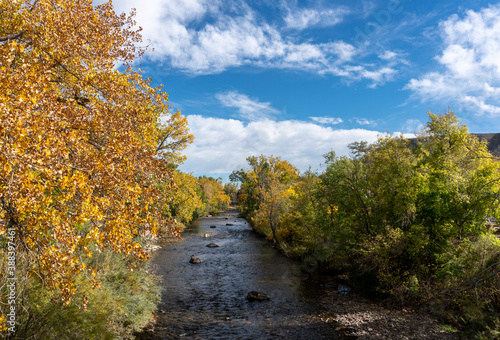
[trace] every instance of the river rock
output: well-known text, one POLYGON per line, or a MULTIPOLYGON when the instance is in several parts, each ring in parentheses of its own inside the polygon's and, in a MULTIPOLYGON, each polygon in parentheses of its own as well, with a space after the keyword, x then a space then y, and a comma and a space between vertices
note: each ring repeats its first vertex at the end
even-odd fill
POLYGON ((246 297, 248 301, 252 302, 253 301, 261 301, 270 300, 270 296, 267 294, 263 292, 259 291, 252 291, 248 293, 247 297, 246 297))
POLYGON ((190 263, 195 264, 200 264, 202 262, 200 258, 193 256, 192 255, 189 261, 190 263))
POLYGON ((210 228, 216 228, 216 225, 211 225, 210 228))
POLYGON ((233 226, 233 224, 231 223, 226 223, 226 226, 233 226))
POLYGON ((211 243, 206 246, 212 248, 218 247, 220 246, 214 243, 211 243))
POLYGON ((147 244, 145 247, 146 250, 149 251, 153 252, 161 248, 161 246, 151 244, 147 244))

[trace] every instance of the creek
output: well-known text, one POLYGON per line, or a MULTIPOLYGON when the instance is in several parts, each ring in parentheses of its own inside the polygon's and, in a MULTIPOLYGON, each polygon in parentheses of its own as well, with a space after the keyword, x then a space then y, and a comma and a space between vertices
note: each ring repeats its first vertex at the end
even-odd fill
POLYGON ((335 325, 322 322, 319 316, 322 312, 320 300, 326 289, 330 289, 328 281, 311 279, 304 275, 303 267, 300 263, 285 257, 270 246, 269 242, 256 234, 245 219, 238 217, 238 213, 233 211, 216 216, 198 219, 184 232, 181 241, 163 245, 154 255, 153 262, 157 272, 162 278, 163 291, 157 314, 154 329, 139 337, 143 339, 341 339, 335 331, 335 325), (246 297, 251 290, 263 291, 270 296, 270 300, 249 302, 246 297), (201 258, 201 264, 193 264, 189 262, 191 255, 201 258), (211 243, 216 243, 218 247, 206 247, 211 243))

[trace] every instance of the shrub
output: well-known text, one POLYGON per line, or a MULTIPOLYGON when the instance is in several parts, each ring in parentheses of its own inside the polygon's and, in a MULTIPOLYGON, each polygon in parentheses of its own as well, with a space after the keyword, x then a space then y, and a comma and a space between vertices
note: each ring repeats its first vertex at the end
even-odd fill
POLYGON ((445 303, 447 308, 438 310, 448 321, 460 325, 464 325, 479 338, 495 338, 500 333, 500 242, 494 234, 486 233, 474 240, 462 242, 454 251, 443 255, 441 260, 443 264, 436 276, 439 282, 440 294, 439 301, 445 303))
POLYGON ((128 339, 133 338, 133 333, 143 328, 151 319, 155 310, 160 297, 160 289, 157 285, 157 278, 149 272, 149 264, 145 262, 132 269, 127 268, 127 263, 122 254, 118 254, 106 249, 100 253, 96 252, 87 264, 93 268, 99 269, 96 279, 101 282, 101 286, 93 288, 88 278, 81 274, 76 278, 77 292, 74 296, 71 304, 64 306, 57 292, 49 291, 36 276, 28 278, 24 292, 18 303, 18 314, 16 330, 11 339, 128 339))

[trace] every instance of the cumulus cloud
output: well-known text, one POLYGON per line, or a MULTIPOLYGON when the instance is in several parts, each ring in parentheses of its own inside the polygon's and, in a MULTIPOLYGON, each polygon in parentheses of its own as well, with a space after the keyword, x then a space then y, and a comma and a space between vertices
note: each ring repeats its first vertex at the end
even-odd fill
POLYGON ((363 129, 335 129, 312 123, 291 120, 285 121, 262 120, 251 122, 247 124, 239 120, 214 118, 209 118, 198 115, 188 115, 188 120, 191 131, 196 137, 194 143, 186 149, 187 160, 181 169, 185 171, 195 171, 199 173, 227 173, 246 166, 246 157, 260 154, 280 156, 289 161, 303 171, 310 166, 314 169, 319 169, 320 164, 324 164, 323 155, 333 149, 338 155, 349 155, 347 145, 356 141, 366 141, 370 143, 376 141, 380 132, 363 129))
POLYGON ((253 121, 265 119, 269 119, 276 115, 280 113, 280 111, 272 107, 270 102, 261 102, 256 99, 250 99, 247 95, 238 93, 237 91, 227 91, 229 92, 220 93, 216 94, 216 97, 220 102, 223 106, 235 108, 237 109, 243 119, 244 118, 253 121))
POLYGON ((444 46, 442 53, 436 57, 437 62, 443 67, 443 71, 427 73, 418 79, 411 79, 405 88, 414 91, 414 95, 424 100, 446 100, 461 104, 479 114, 486 114, 492 116, 500 116, 500 4, 477 11, 468 10, 462 19, 456 14, 439 24, 444 46))
POLYGON ((298 70, 323 74, 329 74, 354 80, 369 79, 375 85, 391 80, 396 70, 391 66, 387 67, 387 60, 380 60, 380 64, 361 64, 353 59, 362 52, 353 45, 341 40, 316 42, 296 34, 289 35, 291 27, 301 29, 312 26, 331 26, 339 22, 349 10, 343 8, 327 9, 305 8, 292 11, 288 9, 283 12, 284 26, 280 27, 265 21, 264 17, 243 1, 226 2, 218 0, 151 0, 138 2, 133 0, 124 0, 116 4, 118 12, 127 12, 134 6, 137 11, 136 21, 143 29, 143 37, 150 41, 155 52, 146 54, 148 58, 167 67, 172 67, 193 75, 214 74, 233 68, 249 65, 254 67, 298 70))

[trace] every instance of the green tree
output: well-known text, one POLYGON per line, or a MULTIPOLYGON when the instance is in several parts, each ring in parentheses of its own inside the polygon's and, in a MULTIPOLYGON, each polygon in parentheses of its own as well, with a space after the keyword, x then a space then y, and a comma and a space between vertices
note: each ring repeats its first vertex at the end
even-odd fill
POLYGON ((281 225, 282 219, 289 210, 291 206, 290 199, 295 193, 293 189, 294 181, 299 177, 299 171, 287 161, 283 161, 280 157, 267 157, 262 155, 258 157, 254 156, 248 157, 247 160, 251 168, 247 171, 243 170, 233 172, 232 178, 242 181, 241 188, 242 192, 239 198, 239 202, 243 209, 242 210, 251 218, 255 228, 267 235, 271 235, 274 242, 279 246, 280 242, 277 236, 277 232, 281 225))
POLYGON ((467 127, 461 124, 453 112, 449 111, 443 114, 436 115, 429 113, 430 120, 422 135, 418 137, 419 172, 421 176, 422 187, 418 195, 418 202, 419 208, 417 215, 420 223, 425 226, 427 233, 436 244, 442 246, 447 239, 474 236, 484 232, 488 216, 496 216, 498 205, 497 195, 499 183, 498 162, 493 159, 487 148, 486 142, 481 142, 476 136, 469 134, 467 127))
POLYGON ((395 294, 404 292, 417 282, 432 282, 435 271, 440 269, 442 254, 453 251, 463 241, 487 232, 486 223, 489 216, 498 216, 499 162, 491 157, 485 144, 469 133, 466 126, 461 124, 453 112, 437 115, 429 114, 430 120, 426 128, 413 144, 405 138, 386 136, 371 145, 361 143, 351 144, 353 158, 337 157, 332 153, 325 156, 328 167, 322 175, 316 198, 321 202, 318 209, 318 224, 330 232, 331 251, 338 257, 349 259, 352 270, 356 272, 367 271, 377 275, 380 289, 395 294))

